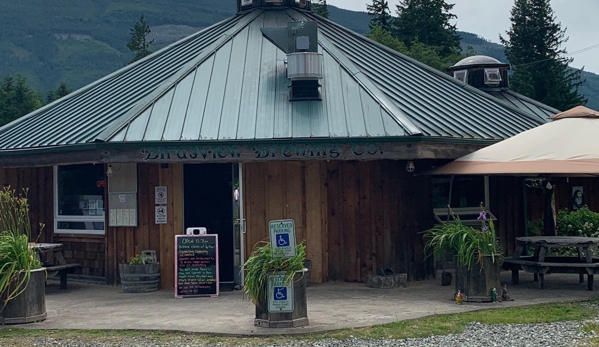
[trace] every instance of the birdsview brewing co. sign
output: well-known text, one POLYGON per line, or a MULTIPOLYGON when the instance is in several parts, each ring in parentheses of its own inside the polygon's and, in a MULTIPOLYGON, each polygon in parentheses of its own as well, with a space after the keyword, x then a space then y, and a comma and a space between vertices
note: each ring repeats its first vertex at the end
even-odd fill
POLYGON ((372 158, 385 157, 385 152, 379 143, 356 143, 343 144, 315 143, 305 143, 278 145, 217 145, 195 146, 171 146, 147 147, 140 149, 144 161, 245 161, 270 160, 317 159, 334 159, 341 160, 354 159, 358 160, 372 158))

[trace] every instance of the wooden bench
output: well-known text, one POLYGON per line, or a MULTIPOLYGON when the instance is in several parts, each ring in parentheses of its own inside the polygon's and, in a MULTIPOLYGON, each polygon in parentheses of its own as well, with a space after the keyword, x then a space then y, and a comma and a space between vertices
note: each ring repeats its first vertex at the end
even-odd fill
POLYGON ((58 273, 60 276, 60 289, 67 289, 67 274, 73 273, 75 269, 82 265, 75 263, 71 264, 57 265, 46 266, 44 267, 47 272, 49 278, 57 275, 58 273))
POLYGON ((587 290, 594 290, 594 274, 599 272, 599 262, 579 262, 584 259, 578 259, 574 257, 548 257, 542 261, 536 261, 532 259, 534 257, 521 257, 517 259, 511 259, 509 258, 504 260, 504 268, 512 271, 512 284, 519 284, 519 270, 521 269, 527 272, 535 274, 535 281, 538 278, 540 290, 544 288, 544 274, 555 273, 575 273, 580 275, 580 282, 584 282, 584 274, 586 274, 588 279, 587 290))

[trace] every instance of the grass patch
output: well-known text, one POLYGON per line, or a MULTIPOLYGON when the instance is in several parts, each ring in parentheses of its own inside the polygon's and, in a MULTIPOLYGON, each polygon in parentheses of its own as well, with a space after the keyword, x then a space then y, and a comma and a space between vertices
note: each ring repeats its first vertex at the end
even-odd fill
MULTIPOLYGON (((220 344, 226 346, 249 346, 266 344, 283 343, 293 340, 315 341, 327 338, 345 339, 351 336, 366 339, 397 339, 427 337, 433 335, 443 335, 462 332, 467 325, 473 322, 479 322, 485 324, 526 324, 549 323, 561 321, 580 321, 587 320, 597 317, 596 306, 591 305, 587 302, 559 303, 554 303, 523 307, 503 308, 447 315, 442 315, 357 329, 346 329, 324 333, 288 336, 250 337, 233 337, 166 331, 132 331, 98 330, 39 330, 15 328, 0 329, 0 345, 27 346, 38 337, 50 337, 54 339, 70 339, 82 341, 109 342, 125 342, 129 339, 142 339, 149 342, 172 342, 191 345, 198 344, 220 344)), ((584 327, 587 332, 593 330, 599 332, 599 324, 589 324, 584 327)), ((591 341, 592 345, 599 347, 599 338, 591 341)), ((599 300, 594 300, 590 303, 597 304, 599 300)))

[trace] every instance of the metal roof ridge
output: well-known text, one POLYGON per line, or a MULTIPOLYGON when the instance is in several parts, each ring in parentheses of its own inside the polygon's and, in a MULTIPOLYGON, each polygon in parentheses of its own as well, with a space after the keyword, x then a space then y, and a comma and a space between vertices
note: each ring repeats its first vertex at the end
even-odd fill
POLYGON ((202 53, 185 65, 176 73, 167 79, 151 93, 137 102, 131 109, 108 126, 96 137, 95 142, 106 142, 134 120, 156 101, 174 87, 179 82, 186 77, 230 40, 260 15, 262 14, 263 10, 257 9, 240 15, 244 17, 239 23, 232 28, 221 34, 221 37, 205 49, 202 53))
POLYGON ((127 71, 147 60, 152 59, 170 49, 174 46, 180 45, 182 43, 191 40, 209 30, 234 19, 239 15, 235 15, 224 19, 197 32, 181 39, 135 62, 125 66, 107 75, 84 86, 72 92, 67 95, 39 108, 24 116, 16 119, 0 127, 0 135, 4 133, 5 131, 26 120, 32 118, 45 111, 52 108, 57 104, 73 98, 88 91, 94 87, 127 71))
POLYGON ((534 114, 526 112, 483 91, 462 82, 446 74, 402 53, 392 49, 365 36, 357 33, 337 23, 325 18, 319 16, 317 21, 325 22, 330 25, 334 26, 340 30, 344 31, 358 39, 373 44, 382 49, 420 67, 437 76, 445 79, 463 87, 465 89, 487 99, 522 115, 534 120, 541 120, 544 124, 546 120, 534 114))
POLYGON ((556 114, 561 112, 563 111, 561 111, 541 102, 533 99, 522 94, 521 94, 509 89, 502 91, 508 93, 516 97, 524 100, 548 111, 553 112, 556 114))
MULTIPOLYGON (((323 49, 325 49, 337 63, 348 72, 351 77, 355 79, 357 83, 389 113, 397 123, 400 126, 410 135, 422 135, 422 131, 406 116, 402 110, 398 107, 356 66, 323 35, 318 35, 318 40, 323 49)), ((299 12, 295 10, 290 9, 286 11, 290 17, 294 18, 292 11, 299 12)))

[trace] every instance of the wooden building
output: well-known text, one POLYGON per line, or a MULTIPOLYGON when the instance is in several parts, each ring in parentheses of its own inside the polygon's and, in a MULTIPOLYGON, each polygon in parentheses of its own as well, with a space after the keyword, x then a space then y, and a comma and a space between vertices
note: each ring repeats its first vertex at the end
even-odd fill
MULTIPOLYGON (((38 240, 64 243, 68 260, 82 264, 80 275, 104 279, 108 283, 118 283, 118 264, 145 249, 156 249, 161 266, 161 286, 166 289, 174 286, 174 238, 188 227, 204 227, 219 235, 221 282, 242 283, 239 268, 255 243, 267 237, 269 220, 294 218, 299 242, 305 240, 308 258, 312 260, 312 281, 364 281, 376 268, 390 267, 416 281, 434 274, 430 259, 426 261, 420 232, 434 225, 434 209, 447 205, 449 178, 420 175, 431 168, 545 122, 546 116, 497 98, 387 48, 310 12, 309 1, 238 0, 239 13, 142 59, 0 129, 0 183, 16 188, 28 187, 34 223, 45 223, 38 240)), ((452 206, 475 210, 483 200, 496 216, 506 250, 523 225, 523 179, 470 177, 455 179, 452 206)))

